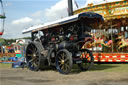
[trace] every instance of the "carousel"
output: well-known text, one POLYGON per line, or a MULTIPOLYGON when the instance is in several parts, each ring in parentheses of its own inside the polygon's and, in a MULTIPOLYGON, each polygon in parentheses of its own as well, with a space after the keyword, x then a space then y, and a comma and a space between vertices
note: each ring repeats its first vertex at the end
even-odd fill
POLYGON ((128 1, 126 0, 121 0, 123 1, 109 2, 107 4, 107 2, 103 4, 93 5, 93 3, 89 4, 88 5, 87 7, 79 9, 75 11, 74 10, 74 14, 78 14, 84 12, 94 12, 100 14, 104 17, 105 21, 104 22, 100 22, 100 25, 99 23, 92 26, 91 35, 93 36, 94 40, 94 42, 85 46, 87 48, 88 48, 93 51, 94 56, 95 60, 95 62, 128 62, 128 1))
POLYGON ((3 52, 2 47, 2 42, 5 40, 1 38, 2 34, 3 36, 4 28, 5 19, 6 17, 5 16, 3 4, 2 0, 0 0, 0 52, 1 54, 3 52))

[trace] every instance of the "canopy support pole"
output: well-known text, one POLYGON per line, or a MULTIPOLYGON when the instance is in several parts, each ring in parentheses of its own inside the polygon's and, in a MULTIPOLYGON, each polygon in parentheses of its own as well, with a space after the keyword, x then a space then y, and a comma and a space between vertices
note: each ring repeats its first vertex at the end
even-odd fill
POLYGON ((112 46, 112 52, 114 52, 113 47, 113 35, 112 37, 113 33, 112 26, 112 20, 111 23, 111 34, 112 46))

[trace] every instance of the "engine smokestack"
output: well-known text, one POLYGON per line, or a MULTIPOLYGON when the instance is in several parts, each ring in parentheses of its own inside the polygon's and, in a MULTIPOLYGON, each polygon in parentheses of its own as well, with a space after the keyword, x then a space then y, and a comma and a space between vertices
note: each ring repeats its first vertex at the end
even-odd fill
POLYGON ((73 15, 73 7, 72 0, 68 0, 68 15, 71 16, 73 15))

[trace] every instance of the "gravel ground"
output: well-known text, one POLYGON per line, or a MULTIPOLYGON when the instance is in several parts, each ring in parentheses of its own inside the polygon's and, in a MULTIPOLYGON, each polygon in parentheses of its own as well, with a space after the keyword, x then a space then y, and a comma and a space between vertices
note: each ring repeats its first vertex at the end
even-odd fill
POLYGON ((47 70, 43 71, 33 72, 27 69, 15 68, 0 68, 0 85, 128 85, 128 72, 112 72, 96 71, 92 71, 82 72, 74 71, 68 75, 63 75, 57 72, 55 71, 57 70, 47 70))

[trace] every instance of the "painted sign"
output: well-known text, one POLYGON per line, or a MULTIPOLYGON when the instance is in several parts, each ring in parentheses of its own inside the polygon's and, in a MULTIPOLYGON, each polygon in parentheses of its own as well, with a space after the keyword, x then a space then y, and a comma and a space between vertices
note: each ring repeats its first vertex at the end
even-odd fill
POLYGON ((114 15, 119 15, 124 14, 128 14, 128 7, 122 7, 118 8, 112 9, 111 14, 114 15))
POLYGON ((95 13, 101 14, 103 16, 107 15, 106 14, 106 12, 102 10, 103 11, 95 11, 95 13))

